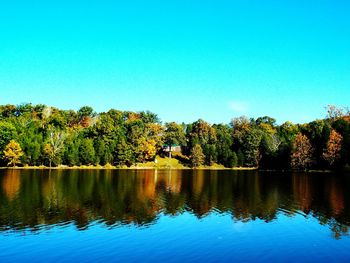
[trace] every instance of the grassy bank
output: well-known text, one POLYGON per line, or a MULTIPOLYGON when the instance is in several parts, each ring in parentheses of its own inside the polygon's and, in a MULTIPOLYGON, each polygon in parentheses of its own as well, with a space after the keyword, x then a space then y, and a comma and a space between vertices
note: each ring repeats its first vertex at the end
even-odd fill
POLYGON ((226 170, 255 170, 258 168, 240 167, 230 168, 226 168, 222 165, 215 164, 211 166, 202 166, 195 168, 188 167, 181 163, 178 159, 172 158, 164 158, 157 156, 155 162, 138 163, 129 167, 127 166, 115 166, 108 164, 103 166, 99 165, 92 165, 70 166, 62 165, 53 167, 43 166, 45 165, 37 166, 26 166, 18 167, 20 166, 12 167, 1 167, 1 169, 24 169, 22 170, 29 169, 27 170, 34 169, 54 169, 58 170, 65 169, 92 169, 90 170, 97 169, 195 169, 226 170))

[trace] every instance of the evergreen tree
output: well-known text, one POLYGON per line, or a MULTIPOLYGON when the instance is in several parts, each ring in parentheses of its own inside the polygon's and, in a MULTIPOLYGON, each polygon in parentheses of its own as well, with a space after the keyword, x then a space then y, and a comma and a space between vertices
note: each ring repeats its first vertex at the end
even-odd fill
POLYGON ((94 150, 93 140, 88 138, 83 138, 79 148, 79 154, 81 163, 85 165, 91 165, 96 163, 95 148, 94 150))
POLYGON ((123 140, 117 144, 116 151, 116 164, 121 165, 125 165, 129 166, 133 164, 135 161, 135 157, 132 150, 131 146, 128 144, 123 140))
POLYGON ((74 136, 75 137, 71 137, 67 140, 64 154, 64 164, 71 166, 79 165, 81 164, 80 159, 80 153, 79 155, 80 147, 80 139, 74 136))

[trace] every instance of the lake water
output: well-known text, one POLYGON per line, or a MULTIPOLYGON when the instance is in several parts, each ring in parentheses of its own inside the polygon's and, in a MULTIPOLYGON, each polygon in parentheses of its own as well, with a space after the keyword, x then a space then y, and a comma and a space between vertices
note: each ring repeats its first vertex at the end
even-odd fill
POLYGON ((265 261, 312 262, 350 262, 350 238, 347 233, 350 223, 350 175, 322 173, 292 173, 247 171, 137 170, 25 170, 0 170, 0 262, 107 262, 230 262, 236 260, 247 262, 265 261))

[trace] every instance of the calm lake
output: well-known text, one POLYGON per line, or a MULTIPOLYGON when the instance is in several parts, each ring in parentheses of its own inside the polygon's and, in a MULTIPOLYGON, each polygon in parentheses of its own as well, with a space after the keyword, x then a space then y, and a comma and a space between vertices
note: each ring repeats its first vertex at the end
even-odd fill
POLYGON ((251 261, 328 262, 333 261, 340 262, 350 261, 350 238, 347 233, 350 223, 350 175, 319 173, 293 173, 248 171, 136 170, 24 170, 0 170, 0 262, 24 261, 29 262, 99 262, 111 261, 126 262, 187 262, 200 261, 205 262, 251 261))

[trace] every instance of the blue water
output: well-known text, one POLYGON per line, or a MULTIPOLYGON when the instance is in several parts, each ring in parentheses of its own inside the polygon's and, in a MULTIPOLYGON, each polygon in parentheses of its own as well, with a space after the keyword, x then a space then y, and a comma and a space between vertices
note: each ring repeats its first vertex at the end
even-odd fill
MULTIPOLYGON (((42 184, 45 176, 31 172, 21 172, 19 185, 16 193, 16 179, 3 179, 2 183, 12 181, 12 188, 7 185, 2 187, 1 201, 0 210, 6 212, 1 217, 2 232, 0 232, 0 262, 7 262, 184 262, 230 262, 234 261, 251 262, 261 261, 298 262, 350 262, 350 239, 347 233, 348 204, 349 198, 346 194, 348 178, 333 176, 332 179, 314 175, 283 175, 282 181, 275 175, 213 173, 209 171, 199 175, 195 175, 179 172, 172 184, 169 175, 164 172, 152 191, 147 188, 150 174, 134 174, 129 178, 128 172, 118 173, 110 175, 100 174, 68 174, 52 174, 47 178, 51 188, 46 190, 46 183, 42 184), (117 218, 113 223, 97 209, 104 205, 100 202, 107 196, 117 195, 121 188, 130 194, 125 194, 131 205, 119 214, 113 212, 107 215, 117 218), (78 193, 59 184, 70 176, 77 176, 82 193, 78 193), (82 209, 88 219, 84 225, 77 219, 67 219, 66 209, 82 209), (104 189, 111 192, 103 196, 95 186, 106 176, 112 176, 111 184, 115 187, 104 189), (342 193, 337 195, 327 188, 322 193, 315 191, 328 184, 330 180, 340 181, 342 187, 336 189, 342 193), (9 207, 16 208, 30 207, 37 216, 33 217, 26 212, 7 211, 9 207), (132 199, 146 201, 147 214, 140 206, 132 208, 137 202, 132 199), (182 200, 172 213, 166 207, 175 202, 174 197, 182 200), (255 185, 249 186, 249 175, 259 181, 259 189, 255 185), (204 191, 205 184, 211 182, 218 185, 212 190, 204 191), (289 193, 290 186, 284 184, 286 180, 299 183, 290 187, 295 190, 289 193), (147 218, 149 214, 155 215, 152 220, 140 221, 142 217, 138 213, 147 218), (268 216, 259 215, 259 202, 268 216), (99 177, 93 184, 86 176, 99 177), (232 193, 228 202, 219 200, 232 193), (266 183, 272 184, 272 189, 263 187, 266 183), (304 198, 294 197, 301 191, 304 198), (33 181, 35 176, 40 178, 40 183, 33 181), (52 203, 61 209, 52 210, 52 203), (306 212, 302 208, 306 202, 308 207, 306 212), (237 206, 242 213, 247 216, 238 215, 237 206), (33 221, 41 217, 42 224, 33 221), (199 179, 201 187, 194 186, 199 179), (262 194, 267 189, 274 192, 262 194), (91 198, 99 200, 95 205, 91 198), (294 176, 303 176, 301 181, 294 176), (195 188, 197 195, 191 194, 195 188), (201 207, 199 212, 193 207, 201 207), (326 200, 324 196, 329 196, 330 200, 326 200), (220 188, 227 190, 220 193, 220 188), (322 204, 329 208, 322 209, 322 204), (189 176, 193 179, 187 182, 189 176), (89 188, 91 194, 86 194, 89 188), (202 214, 203 206, 206 212, 202 214)), ((120 207, 121 203, 104 199, 109 204, 103 208, 113 210, 113 206, 120 207)))

